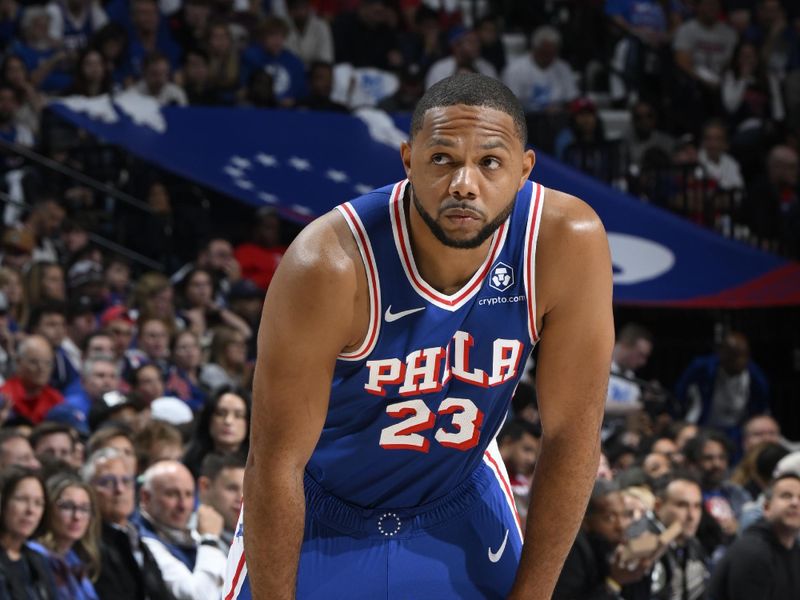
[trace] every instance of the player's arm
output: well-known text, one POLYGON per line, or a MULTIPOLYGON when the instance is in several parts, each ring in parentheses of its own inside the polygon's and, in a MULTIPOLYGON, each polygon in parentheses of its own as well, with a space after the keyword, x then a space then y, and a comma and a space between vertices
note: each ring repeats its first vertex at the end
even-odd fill
POLYGON ((544 314, 538 358, 536 384, 543 434, 541 448, 534 476, 522 557, 511 598, 528 600, 549 599, 584 514, 599 463, 599 435, 604 409, 614 335, 612 307, 612 271, 607 236, 598 218, 588 206, 574 198, 549 190, 537 250, 537 300, 544 314))
POLYGON ((355 245, 338 213, 330 213, 307 227, 284 256, 267 293, 258 339, 258 355, 254 379, 250 449, 244 478, 244 541, 246 561, 254 600, 282 600, 295 598, 296 575, 304 525, 304 469, 317 442, 325 420, 336 354, 356 341, 352 339, 358 272, 349 245, 355 245))

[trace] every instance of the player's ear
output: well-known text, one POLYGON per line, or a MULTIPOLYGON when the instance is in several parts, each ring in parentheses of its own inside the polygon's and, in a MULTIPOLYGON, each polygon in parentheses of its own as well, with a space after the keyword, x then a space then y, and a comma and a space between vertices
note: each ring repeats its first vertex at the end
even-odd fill
POLYGON ((411 172, 411 148, 410 141, 405 141, 401 144, 400 151, 403 164, 407 177, 410 178, 411 172))
POLYGON ((519 188, 520 190, 529 178, 536 161, 536 157, 534 152, 532 149, 528 149, 523 152, 522 172, 519 184, 519 188))

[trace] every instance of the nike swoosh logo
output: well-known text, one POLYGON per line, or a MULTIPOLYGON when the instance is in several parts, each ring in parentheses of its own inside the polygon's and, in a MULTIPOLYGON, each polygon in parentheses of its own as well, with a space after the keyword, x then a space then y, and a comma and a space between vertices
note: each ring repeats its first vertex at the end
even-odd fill
POLYGON ((421 307, 398 312, 394 313, 391 312, 391 304, 387 309, 385 313, 385 321, 389 323, 400 319, 411 314, 424 310, 427 307, 421 307))
POLYGON ((492 552, 491 547, 488 548, 488 557, 491 563, 497 563, 501 558, 503 554, 508 540, 509 530, 507 529, 505 533, 505 536, 503 541, 497 552, 492 552))

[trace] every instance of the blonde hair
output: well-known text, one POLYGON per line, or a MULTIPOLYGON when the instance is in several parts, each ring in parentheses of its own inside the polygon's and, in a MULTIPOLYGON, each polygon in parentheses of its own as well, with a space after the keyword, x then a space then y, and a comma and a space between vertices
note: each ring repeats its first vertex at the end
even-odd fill
POLYGON ((65 490, 72 487, 79 488, 85 491, 89 497, 91 506, 88 526, 82 538, 74 543, 73 548, 86 566, 86 574, 93 583, 99 578, 101 564, 100 549, 101 527, 101 516, 94 491, 89 484, 72 475, 57 474, 46 481, 48 504, 47 510, 48 518, 46 531, 39 541, 50 550, 55 550, 56 541, 53 535, 52 522, 57 516, 56 504, 65 490))
POLYGON ((17 304, 13 305, 9 302, 8 312, 17 323, 23 324, 28 320, 29 305, 27 298, 24 279, 20 273, 6 266, 0 266, 0 288, 4 288, 11 283, 11 279, 15 278, 20 288, 22 297, 21 301, 17 304))

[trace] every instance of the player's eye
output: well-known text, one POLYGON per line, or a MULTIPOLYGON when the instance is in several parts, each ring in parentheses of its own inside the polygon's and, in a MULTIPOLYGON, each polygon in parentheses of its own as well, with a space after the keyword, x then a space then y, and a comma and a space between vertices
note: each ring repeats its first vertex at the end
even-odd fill
POLYGON ((487 157, 482 160, 482 165, 486 168, 490 170, 494 170, 500 167, 500 161, 494 157, 487 157))
POLYGON ((448 159, 447 155, 443 154, 434 154, 431 158, 431 162, 436 165, 442 165, 447 164, 448 160, 448 159))

